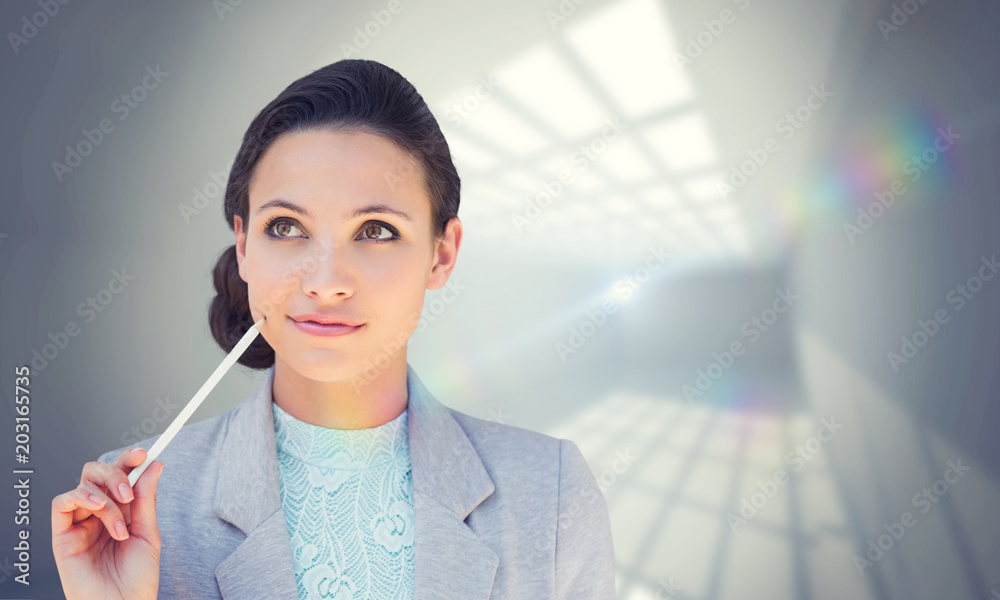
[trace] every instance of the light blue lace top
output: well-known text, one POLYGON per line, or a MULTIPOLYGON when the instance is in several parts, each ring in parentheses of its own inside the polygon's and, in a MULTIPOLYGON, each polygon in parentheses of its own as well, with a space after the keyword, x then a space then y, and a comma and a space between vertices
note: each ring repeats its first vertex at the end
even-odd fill
POLYGON ((303 422, 272 403, 276 435, 281 501, 287 521, 296 579, 300 599, 356 600, 361 599, 413 599, 413 568, 414 518, 407 419, 408 409, 391 421, 373 428, 356 430, 331 429, 303 422))

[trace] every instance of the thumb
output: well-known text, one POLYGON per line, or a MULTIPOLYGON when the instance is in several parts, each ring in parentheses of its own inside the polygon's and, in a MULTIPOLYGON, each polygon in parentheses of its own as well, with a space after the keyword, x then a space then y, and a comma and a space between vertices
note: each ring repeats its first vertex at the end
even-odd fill
POLYGON ((155 461, 143 473, 133 488, 134 498, 130 505, 131 516, 130 535, 135 535, 156 545, 160 544, 160 535, 156 517, 156 507, 157 485, 164 466, 161 461, 155 461))

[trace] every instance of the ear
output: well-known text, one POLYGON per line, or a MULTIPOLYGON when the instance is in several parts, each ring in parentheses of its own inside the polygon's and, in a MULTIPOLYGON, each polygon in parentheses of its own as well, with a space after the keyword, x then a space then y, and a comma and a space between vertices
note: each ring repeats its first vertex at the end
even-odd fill
POLYGON ((427 284, 427 289, 438 289, 445 286, 455 266, 459 249, 461 244, 463 231, 461 222, 457 216, 451 218, 447 225, 443 239, 434 242, 434 253, 432 265, 427 284))
POLYGON ((243 230, 243 224, 241 216, 234 214, 234 228, 236 235, 236 252, 239 268, 239 275, 244 282, 248 282, 246 262, 246 234, 243 230))

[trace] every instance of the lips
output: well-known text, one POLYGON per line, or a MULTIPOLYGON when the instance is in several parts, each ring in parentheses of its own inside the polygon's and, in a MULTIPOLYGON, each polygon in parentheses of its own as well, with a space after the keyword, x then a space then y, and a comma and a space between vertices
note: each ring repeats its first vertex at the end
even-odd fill
POLYGON ((298 329, 307 334, 325 337, 335 337, 349 334, 359 330, 364 326, 364 322, 334 315, 323 315, 312 313, 290 317, 298 329))
POLYGON ((331 314, 310 313, 292 316, 290 317, 297 322, 304 322, 309 321, 323 325, 329 325, 340 324, 350 326, 358 326, 364 324, 364 322, 342 316, 331 314))
POLYGON ((349 334, 361 329, 363 325, 352 326, 341 324, 329 324, 331 325, 322 324, 311 321, 294 321, 297 328, 301 331, 308 334, 324 337, 335 337, 349 334))

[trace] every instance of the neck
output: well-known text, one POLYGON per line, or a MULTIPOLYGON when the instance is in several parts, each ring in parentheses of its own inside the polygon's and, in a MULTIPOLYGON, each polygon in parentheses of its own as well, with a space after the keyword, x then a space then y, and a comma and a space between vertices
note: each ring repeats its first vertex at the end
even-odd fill
POLYGON ((397 354, 385 368, 377 368, 373 378, 369 379, 362 373, 346 379, 330 381, 319 381, 305 376, 295 370, 278 355, 275 356, 275 370, 272 391, 273 400, 284 411, 301 421, 322 427, 338 429, 365 429, 379 426, 397 418, 407 407, 408 397, 406 379, 406 362, 405 351, 397 354))

